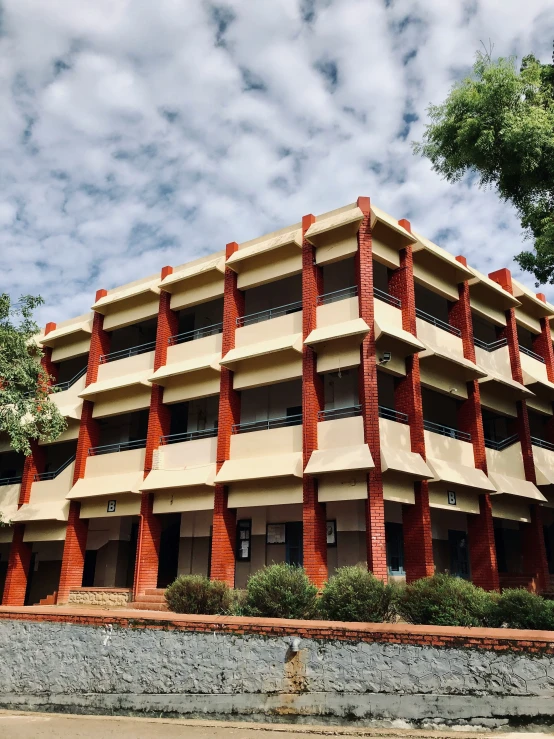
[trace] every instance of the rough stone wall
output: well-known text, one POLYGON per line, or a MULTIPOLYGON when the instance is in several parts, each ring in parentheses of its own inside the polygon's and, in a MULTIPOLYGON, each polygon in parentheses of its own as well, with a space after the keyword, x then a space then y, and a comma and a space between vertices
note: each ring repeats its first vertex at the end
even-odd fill
POLYGON ((124 606, 128 605, 131 600, 132 593, 131 589, 93 589, 82 588, 70 591, 68 603, 74 605, 97 606, 103 607, 124 606))

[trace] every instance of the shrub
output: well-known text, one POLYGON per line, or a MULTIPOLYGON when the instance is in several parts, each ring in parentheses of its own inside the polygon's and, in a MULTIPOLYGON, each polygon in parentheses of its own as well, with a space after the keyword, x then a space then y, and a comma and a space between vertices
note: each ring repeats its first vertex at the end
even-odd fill
POLYGON ((312 618, 316 614, 317 600, 317 589, 309 580, 303 568, 286 564, 273 564, 259 570, 248 578, 246 589, 246 595, 242 608, 244 615, 279 618, 302 619, 312 618))
POLYGON ((494 613, 495 626, 505 625, 509 628, 526 629, 554 630, 554 603, 524 589, 507 589, 498 597, 494 613))
POLYGON ((373 622, 373 623, 386 621, 392 619, 393 586, 385 584, 366 569, 360 566, 348 566, 338 569, 336 573, 325 585, 319 604, 319 609, 323 617, 331 620, 342 621, 373 622))
POLYGON ((177 613, 198 614, 204 614, 209 615, 222 614, 228 611, 231 603, 231 591, 225 583, 220 581, 210 581, 207 577, 200 575, 181 575, 165 590, 165 598, 170 610, 177 613))
POLYGON ((495 596, 475 586, 470 582, 460 578, 444 574, 437 574, 432 577, 418 580, 408 585, 400 591, 396 600, 395 607, 400 616, 409 623, 454 626, 488 626, 494 618, 495 596))

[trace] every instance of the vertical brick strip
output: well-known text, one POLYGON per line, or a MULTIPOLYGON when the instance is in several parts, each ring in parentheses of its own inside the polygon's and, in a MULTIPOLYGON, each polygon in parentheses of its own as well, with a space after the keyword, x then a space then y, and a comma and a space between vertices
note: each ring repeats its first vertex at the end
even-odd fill
MULTIPOLYGON (((327 578, 326 506, 318 501, 318 483, 315 477, 303 475, 303 566, 310 580, 318 587, 322 587, 327 578)), ((302 359, 302 401, 303 423, 303 461, 305 467, 317 445, 318 414, 324 407, 324 391, 323 378, 317 373, 317 355, 313 348, 304 344, 302 359)), ((316 328, 317 318, 317 296, 323 293, 323 281, 322 270, 315 262, 315 247, 303 237, 316 218, 312 215, 307 215, 302 218, 302 267, 303 341, 316 328)))
MULTIPOLYGON (((428 481, 415 481, 414 486, 415 505, 403 505, 402 509, 404 548, 404 557, 407 582, 434 575, 434 568, 428 481)), ((406 375, 398 381, 395 391, 395 408, 408 416, 410 430, 411 450, 426 459, 419 360, 418 353, 406 357, 406 375)), ((413 259, 412 248, 410 245, 400 250, 400 267, 393 272, 389 281, 389 293, 400 299, 402 304, 402 321, 403 329, 416 336, 415 292, 413 274, 413 259)), ((398 221, 406 230, 411 231, 409 222, 405 220, 398 221)))
MULTIPOLYGON (((154 493, 143 492, 141 496, 141 506, 134 581, 134 595, 143 594, 146 588, 153 588, 157 587, 161 531, 161 521, 153 512, 154 493)), ((170 434, 171 415, 169 407, 163 403, 163 387, 153 383, 151 391, 146 448, 144 478, 153 468, 153 454, 160 446, 160 437, 170 434)), ((160 295, 154 363, 154 372, 166 364, 169 338, 178 333, 178 316, 170 309, 171 293, 162 291, 160 295)), ((161 270, 161 280, 173 272, 173 268, 168 266, 161 270)))
MULTIPOLYGON (((474 584, 487 590, 499 590, 499 585, 491 501, 489 493, 481 493, 479 497, 479 515, 467 515, 471 576, 474 584)), ((469 380, 467 384, 468 399, 461 402, 458 413, 458 423, 461 430, 471 435, 475 467, 487 474, 487 465, 480 397, 480 387, 477 380, 469 380)), ((451 305, 449 312, 449 323, 460 330, 463 345, 464 357, 470 361, 476 363, 475 345, 474 345, 469 283, 465 281, 458 285, 459 300, 451 305)), ((466 267, 468 263, 463 256, 458 256, 457 260, 466 267)))
POLYGON ((359 386, 359 401, 361 405, 364 430, 364 440, 369 446, 375 467, 367 473, 366 527, 367 567, 377 577, 385 581, 388 577, 386 554, 385 519, 380 449, 377 370, 375 346, 373 277, 373 268, 370 199, 366 197, 359 197, 357 203, 364 215, 357 237, 358 241, 358 249, 355 262, 360 316, 370 328, 360 347, 359 386))
MULTIPOLYGON (((544 590, 549 582, 549 574, 542 518, 542 508, 537 504, 531 502, 529 506, 532 521, 528 524, 520 524, 522 539, 523 567, 525 573, 535 576, 538 590, 544 590)), ((522 451, 524 471, 526 480, 536 484, 536 477, 526 400, 518 400, 516 404, 517 416, 516 427, 522 451)), ((515 308, 511 308, 506 311, 507 326, 500 332, 499 338, 507 338, 513 380, 523 383, 523 375, 521 365, 515 308)), ((512 280, 510 271, 505 268, 489 274, 489 278, 501 285, 508 293, 513 294, 512 280)))
MULTIPOLYGON (((66 603, 71 589, 81 587, 83 574, 88 528, 88 519, 80 519, 80 501, 71 500, 65 540, 57 601, 60 604, 66 603)), ((99 445, 99 425, 93 417, 94 402, 84 399, 80 424, 73 480, 73 485, 80 479, 84 477, 89 448, 99 445)), ((97 380, 100 356, 109 352, 110 340, 109 334, 103 330, 104 315, 95 312, 91 337, 85 386, 89 386, 97 380)), ((97 290, 96 301, 108 293, 104 290, 97 290)))
MULTIPOLYGON (((544 358, 546 367, 548 380, 554 383, 554 352, 551 334, 550 323, 548 318, 540 318, 541 333, 535 339, 533 343, 533 351, 544 358)), ((554 444, 554 416, 550 416, 545 425, 545 440, 554 444)), ((541 293, 537 293, 537 298, 546 303, 546 296, 541 293)))
MULTIPOLYGON (((229 586, 234 587, 235 567, 236 510, 228 508, 228 486, 216 483, 214 493, 214 509, 212 534, 211 579, 226 582, 229 586)), ((216 470, 219 471, 230 455, 230 444, 233 424, 240 423, 240 393, 233 388, 233 372, 225 367, 221 367, 216 470)), ((237 288, 237 275, 230 268, 226 266, 224 280, 224 301, 222 347, 222 356, 235 347, 236 318, 244 314, 244 294, 237 288)), ((226 245, 226 256, 227 260, 239 247, 235 241, 226 245)))

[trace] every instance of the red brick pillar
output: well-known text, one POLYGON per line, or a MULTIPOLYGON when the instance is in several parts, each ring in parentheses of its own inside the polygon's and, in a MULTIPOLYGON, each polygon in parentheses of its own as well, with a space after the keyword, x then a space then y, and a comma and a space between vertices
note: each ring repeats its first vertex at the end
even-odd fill
MULTIPOLYGON (((154 493, 142 492, 134 583, 134 595, 143 594, 146 588, 153 588, 157 587, 161 530, 161 521, 153 512, 154 493)), ((152 384, 146 448, 144 478, 152 470, 153 454, 160 446, 160 437, 169 435, 171 416, 169 407, 162 402, 164 389, 161 385, 152 384)), ((171 293, 162 291, 160 295, 154 363, 154 372, 166 364, 169 338, 178 333, 178 316, 170 309, 171 293)), ((167 266, 161 270, 161 280, 173 272, 173 267, 167 266)))
MULTIPOLYGON (((402 510, 404 546, 404 558, 407 582, 434 575, 434 567, 428 485, 427 481, 416 481, 414 485, 415 505, 403 505, 402 510)), ((417 453, 426 459, 419 361, 418 353, 406 357, 406 375, 399 380, 395 392, 395 409, 407 415, 410 429, 411 451, 417 453)), ((403 329, 416 336, 415 292, 414 288, 412 247, 408 246, 400 250, 400 267, 393 273, 389 282, 389 293, 401 300, 402 320, 403 329)), ((405 220, 398 221, 406 230, 411 231, 410 223, 405 220)))
POLYGON ((357 205, 365 215, 358 232, 358 249, 356 257, 356 276, 360 315, 370 328, 361 345, 359 373, 359 393, 364 429, 364 440, 369 446, 375 466, 367 475, 366 530, 367 561, 369 570, 377 577, 386 582, 388 577, 386 554, 385 521, 382 472, 381 467, 376 355, 375 348, 373 273, 370 198, 358 197, 357 205))
MULTIPOLYGON (((88 519, 80 519, 80 501, 71 500, 62 561, 57 603, 62 604, 68 601, 70 589, 82 586, 82 582, 88 529, 88 519)), ((89 448, 99 445, 99 424, 93 417, 94 402, 84 399, 81 417, 74 470, 73 485, 80 479, 84 477, 89 448)), ((103 329, 104 315, 95 312, 91 337, 85 386, 89 386, 97 380, 100 356, 109 353, 110 337, 103 329)), ((107 290, 97 290, 96 301, 107 294, 107 290)))
MULTIPOLYGON (((543 591, 549 583, 549 576, 542 520, 542 509, 535 503, 530 503, 531 523, 527 524, 519 524, 522 535, 523 565, 525 573, 533 574, 536 579, 538 590, 543 591)), ((522 451, 524 471, 526 480, 536 484, 536 477, 526 401, 521 400, 516 402, 517 416, 516 427, 522 451)), ((523 383, 523 376, 521 364, 515 312, 515 308, 511 308, 506 311, 507 324, 500 334, 499 338, 507 338, 513 380, 523 383)), ((508 293, 513 294, 512 280, 510 271, 505 268, 489 274, 489 278, 501 285, 508 293)))
MULTIPOLYGON (((52 347, 43 347, 42 351, 43 355, 41 359, 41 363, 49 377, 49 384, 54 384, 57 382, 58 372, 58 368, 57 364, 53 363, 51 358, 52 356, 52 347)), ((52 331, 56 329, 56 323, 50 322, 46 324, 44 332, 45 336, 52 331)))
MULTIPOLYGON (((479 496, 479 514, 467 516, 468 526, 469 552, 472 580, 474 584, 487 590, 499 590, 499 582, 490 495, 482 492, 479 496)), ((487 474, 487 465, 480 397, 480 386, 476 379, 467 382, 468 398, 461 403, 458 414, 459 429, 470 434, 473 448, 475 467, 487 474)), ((475 364, 476 358, 473 333, 469 283, 465 281, 458 285, 459 300, 451 305, 449 313, 449 323, 460 330, 463 344, 464 357, 475 364)), ((466 267, 467 262, 464 256, 457 256, 457 260, 466 267)))
MULTIPOLYGON (((318 482, 315 477, 303 475, 303 566, 309 578, 320 589, 327 579, 326 506, 318 501, 318 482)), ((313 451, 317 450, 318 415, 324 408, 324 386, 322 376, 317 373, 317 355, 313 348, 304 344, 302 359, 302 401, 303 423, 303 466, 306 467, 313 451)), ((316 248, 303 237, 315 220, 313 214, 302 217, 303 242, 302 247, 302 269, 303 341, 317 326, 317 296, 323 293, 323 277, 321 268, 315 262, 316 248)))
MULTIPOLYGON (((235 567, 236 510, 228 508, 228 487, 222 484, 216 484, 214 494, 214 507, 212 537, 211 570, 210 579, 226 582, 230 587, 234 587, 235 567)), ((233 424, 240 423, 240 393, 233 388, 233 372, 222 365, 221 370, 216 469, 218 472, 230 455, 230 444, 233 424)), ((224 280, 224 299, 222 349, 223 356, 235 346, 236 319, 244 313, 244 294, 237 288, 237 274, 226 266, 224 280)), ((226 256, 227 260, 239 247, 235 241, 226 245, 226 256)))

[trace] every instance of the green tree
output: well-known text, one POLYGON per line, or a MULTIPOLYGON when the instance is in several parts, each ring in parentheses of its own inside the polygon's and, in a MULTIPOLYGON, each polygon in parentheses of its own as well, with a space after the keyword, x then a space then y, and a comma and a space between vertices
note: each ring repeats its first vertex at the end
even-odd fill
POLYGON ((22 296, 18 304, 13 304, 7 294, 0 294, 0 433, 6 434, 13 449, 26 455, 31 453, 30 440, 54 441, 66 429, 66 421, 50 398, 51 391, 48 386, 49 376, 40 361, 43 354, 35 339, 40 330, 33 318, 33 311, 44 302, 41 297, 22 296))
POLYGON ((478 53, 472 75, 455 84, 442 104, 428 107, 430 122, 426 127, 422 142, 413 144, 414 152, 429 158, 435 170, 451 182, 459 181, 467 173, 476 174, 481 187, 495 187, 501 198, 515 206, 527 238, 533 239, 534 251, 524 251, 515 258, 523 269, 533 273, 539 284, 554 283, 554 64, 543 64, 532 55, 525 57, 518 71, 514 58, 491 59, 490 54, 478 53))

